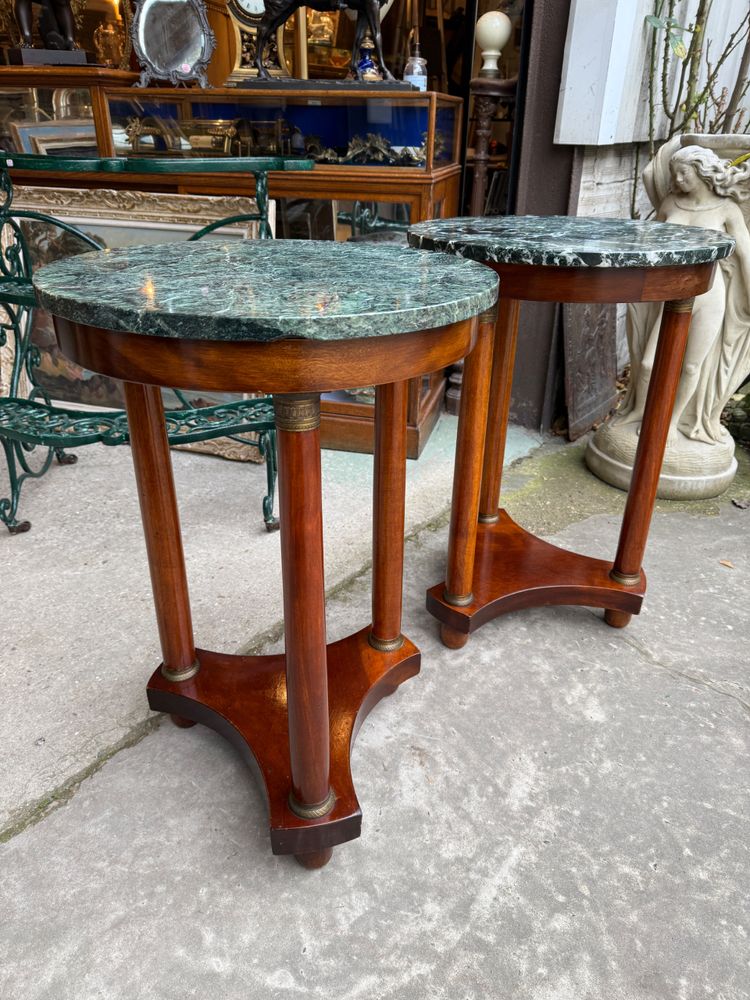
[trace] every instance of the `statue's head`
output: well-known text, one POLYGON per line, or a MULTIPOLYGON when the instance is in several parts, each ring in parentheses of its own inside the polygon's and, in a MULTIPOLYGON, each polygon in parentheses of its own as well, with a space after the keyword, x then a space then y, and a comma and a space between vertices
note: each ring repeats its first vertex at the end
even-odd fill
POLYGON ((717 194, 723 195, 727 193, 726 188, 728 177, 729 161, 723 160, 712 150, 698 145, 688 145, 677 150, 670 159, 670 169, 673 190, 688 194, 701 185, 705 185, 717 194))

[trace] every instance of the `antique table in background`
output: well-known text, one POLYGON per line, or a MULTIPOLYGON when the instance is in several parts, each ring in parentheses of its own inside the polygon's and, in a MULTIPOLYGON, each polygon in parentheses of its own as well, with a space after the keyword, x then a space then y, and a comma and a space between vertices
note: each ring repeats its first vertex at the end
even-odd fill
POLYGON ((128 421, 163 658, 147 686, 150 707, 172 713, 178 724, 205 723, 224 735, 259 767, 268 799, 273 853, 292 853, 307 867, 319 867, 328 861, 332 847, 360 835, 361 816, 349 768, 350 745, 362 720, 377 701, 419 670, 420 652, 401 632, 407 379, 447 366, 469 352, 475 342, 491 347, 497 289, 495 274, 470 262, 393 246, 292 241, 208 242, 130 248, 83 255, 43 267, 33 279, 41 304, 54 314, 62 352, 87 368, 125 380, 128 421), (285 655, 241 656, 195 648, 182 541, 159 386, 240 392, 250 387, 273 393, 278 439, 285 655), (326 646, 319 423, 321 391, 366 384, 377 384, 373 538, 373 623, 338 642, 326 646))
POLYGON ((641 569, 671 417, 689 331, 693 298, 709 290, 716 261, 731 254, 735 241, 724 233, 663 223, 612 219, 525 216, 437 220, 416 225, 408 232, 410 246, 445 252, 483 262, 500 276, 500 302, 491 371, 466 365, 461 402, 446 581, 428 590, 427 607, 440 620, 442 642, 455 649, 465 645, 471 632, 499 614, 518 608, 548 604, 579 604, 604 608, 607 624, 623 628, 640 609, 647 584, 641 569), (498 506, 511 392, 520 300, 578 303, 665 302, 642 427, 614 563, 562 550, 523 530, 498 506))

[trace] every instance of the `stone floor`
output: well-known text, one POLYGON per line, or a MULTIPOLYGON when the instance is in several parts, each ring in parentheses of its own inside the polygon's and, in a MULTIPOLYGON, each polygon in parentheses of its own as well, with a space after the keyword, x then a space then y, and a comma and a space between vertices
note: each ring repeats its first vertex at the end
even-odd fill
MULTIPOLYGON (((362 838, 338 849, 327 868, 312 873, 270 853, 262 796, 231 748, 209 730, 180 730, 148 713, 143 688, 158 653, 127 449, 86 449, 78 467, 58 470, 28 491, 29 535, 0 537, 4 611, 0 624, 3 681, 0 879, 0 997, 17 1000, 217 997, 436 1000, 746 1000, 750 995, 750 806, 746 776, 750 762, 750 530, 750 513, 730 501, 750 499, 750 463, 743 455, 739 478, 720 501, 658 505, 646 561, 650 587, 642 613, 623 631, 608 629, 597 611, 547 607, 508 615, 482 628, 459 653, 443 649, 424 606, 424 588, 442 576, 454 422, 445 418, 419 463, 410 463, 404 629, 422 650, 422 673, 374 711, 357 738, 352 769, 363 812, 362 838)), ((175 461, 199 642, 228 650, 280 648, 278 539, 263 532, 259 511, 263 470, 181 453, 175 461)), ((516 429, 506 481, 509 510, 527 526, 590 554, 613 554, 624 496, 585 472, 581 446, 538 440, 516 429)), ((324 453, 329 639, 341 637, 367 622, 369 599, 369 458, 324 453)))

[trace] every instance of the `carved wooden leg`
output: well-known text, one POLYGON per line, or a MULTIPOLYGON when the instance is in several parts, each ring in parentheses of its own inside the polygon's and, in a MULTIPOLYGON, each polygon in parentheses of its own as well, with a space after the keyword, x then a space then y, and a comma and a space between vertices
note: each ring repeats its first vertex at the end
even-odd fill
MULTIPOLYGON (((665 303, 656 351, 627 500, 624 513, 617 552, 610 576, 620 584, 635 585, 640 581, 642 560, 647 541, 675 398, 679 384, 683 361, 688 339, 693 299, 665 303)), ((605 621, 613 627, 625 627, 631 619, 631 615, 623 611, 606 610, 605 621)))
MULTIPOLYGON (((476 345, 465 361, 456 450, 448 550, 448 559, 444 600, 450 604, 461 607, 471 603, 480 491, 486 427, 486 414, 488 401, 496 310, 492 308, 481 315, 476 345)), ((442 642, 450 648, 461 648, 468 640, 468 636, 442 623, 440 633, 442 642)))
MULTIPOLYGON (((274 396, 279 468, 279 498, 284 615, 288 726, 292 785, 289 797, 290 809, 299 816, 310 819, 328 815, 336 799, 329 784, 330 764, 330 733, 326 641, 320 454, 320 394, 285 394, 274 396)), ((316 853, 296 855, 298 861, 307 868, 321 867, 331 858, 331 848, 316 853)))
POLYGON ((520 301, 502 298, 502 288, 495 336, 485 444, 483 473, 480 496, 479 521, 483 523, 494 523, 498 521, 498 509, 510 406, 520 309, 520 301))
POLYGON ((406 424, 409 383, 404 381, 376 387, 375 416, 372 615, 372 625, 369 641, 374 648, 383 651, 399 650, 404 641, 401 631, 403 579, 406 457, 406 424))
MULTIPOLYGON (((199 670, 195 649, 188 587, 169 448, 160 388, 125 382, 124 387, 133 462, 142 518, 163 660, 161 671, 166 678, 175 682, 189 681, 199 670)), ((173 715, 176 725, 187 726, 195 724, 189 720, 173 715)))

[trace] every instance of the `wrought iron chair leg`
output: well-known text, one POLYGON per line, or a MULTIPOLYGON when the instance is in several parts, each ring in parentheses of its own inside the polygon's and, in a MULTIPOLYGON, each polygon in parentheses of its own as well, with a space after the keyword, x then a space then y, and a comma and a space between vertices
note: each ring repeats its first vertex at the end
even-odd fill
POLYGON ((77 455, 68 453, 62 449, 54 449, 54 451, 58 464, 63 465, 73 465, 77 463, 78 459, 77 455))
POLYGON ((0 498, 0 518, 6 526, 11 534, 18 534, 26 532, 30 529, 31 525, 30 521, 18 521, 16 517, 20 496, 21 485, 25 477, 19 474, 15 453, 14 443, 2 437, 2 442, 7 463, 10 489, 10 497, 0 498))
POLYGON ((277 471, 276 430, 260 432, 258 441, 259 449, 265 459, 266 467, 268 493, 263 499, 262 503, 263 515, 267 532, 279 530, 280 525, 279 519, 273 515, 277 471))

